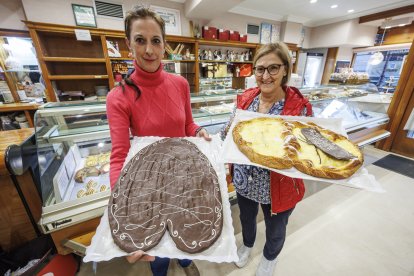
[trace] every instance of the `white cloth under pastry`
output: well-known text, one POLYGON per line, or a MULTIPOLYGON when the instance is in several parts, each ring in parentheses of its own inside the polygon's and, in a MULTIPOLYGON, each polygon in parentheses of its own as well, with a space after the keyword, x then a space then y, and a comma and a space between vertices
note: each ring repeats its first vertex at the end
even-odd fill
MULTIPOLYGON (((233 227, 227 185, 225 178, 225 171, 224 164, 219 161, 219 156, 221 143, 221 139, 217 136, 212 136, 213 140, 208 142, 201 138, 189 137, 185 138, 196 145, 202 153, 206 155, 216 172, 219 180, 223 207, 223 226, 221 235, 213 245, 204 251, 196 254, 191 254, 183 252, 177 249, 173 241, 167 231, 157 246, 151 249, 146 253, 152 256, 165 257, 181 259, 191 259, 204 260, 212 262, 233 262, 238 260, 236 244, 233 227)), ((120 249, 114 242, 112 237, 106 208, 102 218, 90 245, 86 250, 86 255, 82 261, 87 262, 93 261, 96 262, 109 260, 116 257, 125 256, 129 254, 120 249)), ((143 148, 162 138, 158 137, 135 137, 131 144, 131 148, 125 161, 124 165, 143 148)))
POLYGON ((292 120, 304 122, 312 122, 320 126, 331 130, 347 137, 346 131, 342 125, 342 120, 337 118, 319 118, 311 117, 289 116, 280 116, 257 113, 237 109, 233 122, 224 141, 222 146, 221 161, 225 163, 232 163, 248 165, 252 165, 265 168, 290 177, 320 181, 343 185, 355 188, 359 188, 377 192, 383 192, 385 191, 375 177, 369 174, 365 168, 361 167, 357 172, 347 179, 336 180, 314 177, 301 172, 293 167, 289 169, 280 170, 271 168, 252 162, 239 150, 232 137, 233 128, 238 122, 260 117, 282 118, 286 120, 292 120))

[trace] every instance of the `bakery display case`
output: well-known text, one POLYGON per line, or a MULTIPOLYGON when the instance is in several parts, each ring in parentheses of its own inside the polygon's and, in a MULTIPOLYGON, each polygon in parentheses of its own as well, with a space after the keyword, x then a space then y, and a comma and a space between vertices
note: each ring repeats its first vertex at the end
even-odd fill
POLYGON ((49 103, 42 106, 35 114, 36 140, 40 175, 41 195, 43 204, 41 218, 39 224, 44 233, 52 232, 101 216, 110 196, 109 175, 109 159, 111 148, 111 144, 106 113, 106 106, 104 102, 97 103, 79 102, 77 103, 49 103))
MULTIPOLYGON (((303 95, 309 99, 312 104, 315 117, 328 118, 342 118, 344 126, 350 138, 360 146, 372 143, 381 139, 388 137, 390 133, 384 130, 384 124, 388 123, 389 118, 386 112, 391 99, 389 94, 380 93, 375 85, 367 83, 362 85, 332 85, 313 87, 299 88, 303 95)), ((212 134, 217 133, 228 120, 233 109, 237 94, 242 93, 243 89, 228 89, 224 81, 215 83, 210 79, 206 79, 207 85, 203 83, 207 88, 196 95, 192 95, 191 100, 193 115, 195 122, 204 127, 212 134)))

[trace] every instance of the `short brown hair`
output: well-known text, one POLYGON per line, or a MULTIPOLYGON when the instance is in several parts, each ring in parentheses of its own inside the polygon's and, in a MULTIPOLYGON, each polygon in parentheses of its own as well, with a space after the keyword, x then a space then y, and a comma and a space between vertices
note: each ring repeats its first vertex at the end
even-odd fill
POLYGON ((165 41, 165 23, 163 19, 156 13, 148 8, 143 6, 144 5, 138 5, 133 8, 129 11, 127 13, 124 21, 125 33, 127 38, 130 39, 131 29, 131 25, 135 20, 142 19, 150 18, 154 19, 161 29, 162 35, 163 40, 165 41))
POLYGON ((275 42, 277 43, 272 43, 263 45, 259 48, 254 57, 253 62, 253 66, 257 66, 256 65, 257 60, 264 56, 272 53, 279 57, 282 61, 285 67, 286 72, 287 74, 283 78, 281 84, 282 86, 287 84, 289 81, 291 75, 291 71, 292 67, 291 58, 289 50, 286 44, 282 42, 275 42))

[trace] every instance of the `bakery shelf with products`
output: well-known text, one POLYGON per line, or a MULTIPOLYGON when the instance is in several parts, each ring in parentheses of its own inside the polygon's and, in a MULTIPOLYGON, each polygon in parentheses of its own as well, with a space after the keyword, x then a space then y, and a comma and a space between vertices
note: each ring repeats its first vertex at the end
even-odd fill
POLYGON ((369 84, 363 85, 332 85, 309 88, 304 88, 300 89, 304 96, 308 98, 312 104, 315 117, 324 118, 342 118, 342 122, 351 140, 358 144, 360 147, 388 137, 391 134, 385 130, 385 126, 389 119, 386 111, 390 102, 384 101, 379 101, 383 95, 379 92, 375 85, 369 84), (377 103, 372 99, 378 99, 377 103))
POLYGON ((106 44, 103 43, 104 39, 104 34, 101 30, 42 23, 25 21, 35 46, 41 68, 44 74, 44 80, 46 85, 47 91, 46 97, 48 102, 79 100, 98 100, 98 90, 106 88, 106 93, 109 89, 109 84, 113 82, 113 76, 108 73, 108 66, 110 66, 106 49, 106 44), (89 38, 81 38, 77 36, 75 30, 87 31, 89 38))
MULTIPOLYGON (((47 101, 72 101, 81 100, 94 101, 105 100, 107 92, 118 84, 133 67, 133 61, 125 40, 125 35, 123 31, 105 29, 80 27, 25 21, 33 41, 44 78, 47 101), (76 34, 77 29, 91 35, 88 41, 79 40, 76 34)), ((202 83, 204 78, 211 78, 232 77, 231 89, 245 89, 245 78, 251 75, 253 66, 252 62, 256 49, 261 45, 254 43, 231 41, 208 40, 182 36, 166 35, 166 51, 163 61, 166 70, 172 73, 179 74, 187 79, 192 93, 196 94, 203 91, 202 83)), ((289 49, 297 55, 299 49, 294 45, 289 44, 289 49)))
POLYGON ((44 102, 45 88, 42 76, 29 33, 24 31, 8 31, 0 30, 0 111, 1 125, 0 130, 11 130, 15 129, 33 127, 33 119, 34 113, 40 103, 44 102))
POLYGON ((257 48, 258 44, 230 41, 218 41, 202 39, 198 41, 198 58, 199 64, 198 68, 199 72, 199 94, 210 93, 214 93, 215 89, 219 94, 223 88, 213 89, 206 84, 217 82, 218 83, 225 80, 231 79, 231 83, 227 82, 227 89, 245 89, 245 78, 251 76, 253 69, 253 58, 257 48))
POLYGON ((9 130, 28 128, 34 127, 33 119, 35 111, 38 109, 39 105, 35 103, 10 103, 6 104, 0 105, 0 131, 9 130))

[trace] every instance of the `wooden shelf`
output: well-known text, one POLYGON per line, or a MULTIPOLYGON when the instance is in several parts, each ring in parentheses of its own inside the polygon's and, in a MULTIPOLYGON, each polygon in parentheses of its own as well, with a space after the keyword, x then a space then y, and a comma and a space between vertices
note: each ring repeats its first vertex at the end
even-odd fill
POLYGON ((133 61, 133 58, 116 57, 110 57, 109 59, 112 61, 133 61))
POLYGON ((0 112, 17 112, 19 111, 24 112, 27 121, 29 125, 29 127, 34 127, 34 123, 33 121, 34 115, 34 111, 36 111, 40 105, 39 104, 29 103, 9 103, 11 104, 6 104, 0 105, 0 112))
POLYGON ((79 80, 96 79, 108 79, 108 75, 51 75, 53 76, 49 76, 49 80, 79 80))
MULTIPOLYGON (((112 30, 96 28, 89 28, 25 21, 39 57, 41 70, 45 81, 47 101, 58 101, 54 92, 55 88, 62 91, 81 90, 88 94, 93 94, 98 80, 102 80, 100 85, 108 85, 110 89, 114 87, 115 82, 112 70, 113 64, 117 61, 133 61, 133 58, 128 57, 129 51, 125 41, 125 32, 118 30, 112 30), (74 34, 74 29, 82 29, 89 30, 93 41, 77 41, 74 34), (121 57, 109 57, 107 45, 108 41, 112 41, 118 47, 121 57), (61 80, 83 80, 82 82, 65 82, 61 80), (81 69, 76 63, 84 63, 81 69), (52 81, 60 80, 60 81, 52 85, 52 81), (100 67, 101 63, 106 65, 100 67)), ((204 63, 210 63, 223 64, 227 63, 238 64, 252 64, 252 61, 203 60, 199 60, 197 54, 201 48, 216 47, 233 48, 251 51, 253 55, 261 44, 233 41, 206 40, 190 37, 167 35, 165 39, 174 50, 179 44, 184 44, 184 48, 195 55, 195 60, 169 60, 167 56, 161 61, 166 64, 171 63, 183 64, 189 67, 185 75, 194 93, 199 91, 199 78, 202 73, 199 64, 204 63)), ((244 87, 244 78, 233 77, 236 88, 244 87)), ((298 46, 291 44, 288 49, 298 50, 298 46)))
POLYGON ((50 62, 74 62, 95 63, 103 63, 106 61, 105 58, 85 58, 67 57, 45 57, 41 58, 45 61, 50 62))
POLYGON ((18 111, 33 110, 37 110, 40 105, 36 104, 28 103, 11 103, 9 104, 4 104, 0 105, 0 112, 11 112, 18 111))
POLYGON ((227 41, 209 40, 199 39, 197 40, 200 45, 218 46, 225 47, 229 47, 246 48, 256 49, 259 45, 254 43, 241 42, 233 41, 227 41))

